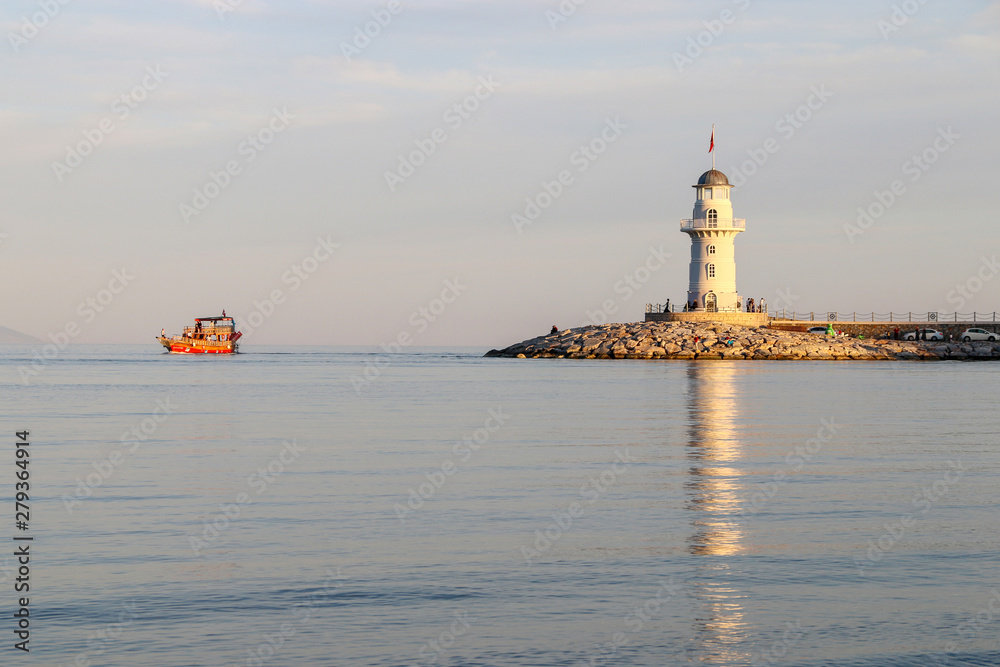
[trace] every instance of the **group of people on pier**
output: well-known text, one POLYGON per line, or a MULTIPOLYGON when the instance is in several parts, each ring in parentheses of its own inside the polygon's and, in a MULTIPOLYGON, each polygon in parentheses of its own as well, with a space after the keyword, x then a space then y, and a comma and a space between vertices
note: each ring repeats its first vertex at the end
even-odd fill
MULTIPOLYGON (((767 313, 766 299, 762 298, 758 302, 751 298, 747 298, 746 303, 745 312, 752 313, 767 313)), ((692 312, 699 309, 699 304, 695 301, 691 301, 684 305, 682 312, 692 312)), ((669 299, 668 298, 664 307, 664 312, 672 312, 669 299)), ((737 302, 736 309, 741 310, 741 303, 737 302)))

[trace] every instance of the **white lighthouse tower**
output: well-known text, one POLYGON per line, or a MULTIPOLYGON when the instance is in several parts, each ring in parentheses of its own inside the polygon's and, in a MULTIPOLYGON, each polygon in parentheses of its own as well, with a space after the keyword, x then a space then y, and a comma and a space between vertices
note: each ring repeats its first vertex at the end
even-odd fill
POLYGON ((736 286, 736 269, 734 249, 734 241, 737 234, 745 230, 745 219, 734 219, 730 195, 731 187, 727 177, 713 165, 712 169, 701 175, 696 185, 696 198, 691 219, 682 220, 680 230, 690 236, 692 244, 687 302, 696 304, 694 310, 704 312, 734 312, 740 310, 740 298, 736 286))

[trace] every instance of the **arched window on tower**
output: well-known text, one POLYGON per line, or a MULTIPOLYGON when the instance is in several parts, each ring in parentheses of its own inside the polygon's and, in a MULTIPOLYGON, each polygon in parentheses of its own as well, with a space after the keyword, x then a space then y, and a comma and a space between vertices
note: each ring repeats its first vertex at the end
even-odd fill
POLYGON ((716 247, 713 245, 709 245, 707 248, 707 254, 710 255, 714 255, 716 252, 716 247))
POLYGON ((715 270, 715 265, 713 264, 708 264, 707 267, 707 277, 710 278, 715 278, 716 273, 715 270))
POLYGON ((709 209, 707 213, 708 227, 711 228, 718 228, 718 215, 716 209, 709 209))

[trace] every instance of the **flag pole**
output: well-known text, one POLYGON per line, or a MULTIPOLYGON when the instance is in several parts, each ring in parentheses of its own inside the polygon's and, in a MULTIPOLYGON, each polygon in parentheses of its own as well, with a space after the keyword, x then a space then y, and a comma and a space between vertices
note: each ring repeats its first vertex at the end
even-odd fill
POLYGON ((711 144, 712 148, 712 169, 715 170, 715 161, 714 142, 714 138, 715 124, 713 124, 712 129, 712 140, 711 144))

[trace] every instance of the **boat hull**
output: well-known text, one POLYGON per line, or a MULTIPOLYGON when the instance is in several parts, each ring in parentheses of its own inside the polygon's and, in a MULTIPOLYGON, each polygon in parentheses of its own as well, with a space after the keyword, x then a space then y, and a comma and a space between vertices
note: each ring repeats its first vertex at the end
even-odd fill
POLYGON ((176 354, 233 354, 238 352, 238 346, 235 341, 213 342, 185 340, 173 340, 165 338, 159 338, 160 342, 169 353, 176 354))

